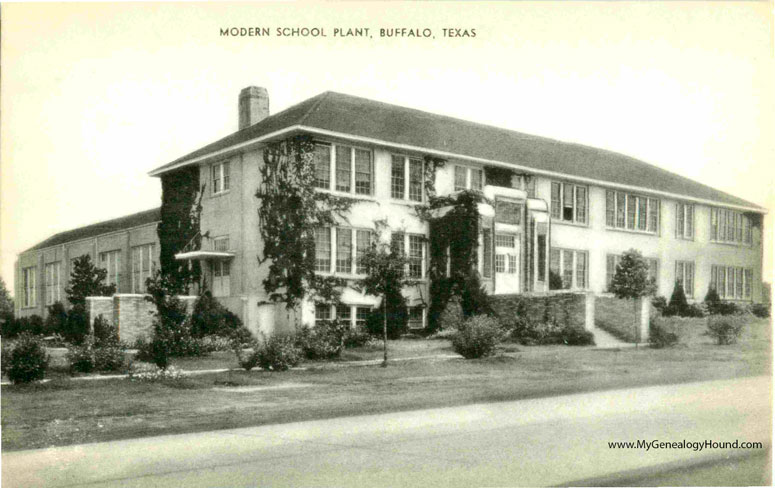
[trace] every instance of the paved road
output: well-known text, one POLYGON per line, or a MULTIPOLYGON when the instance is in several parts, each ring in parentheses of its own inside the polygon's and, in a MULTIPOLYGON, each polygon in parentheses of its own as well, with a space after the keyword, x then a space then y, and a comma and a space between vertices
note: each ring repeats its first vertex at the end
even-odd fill
POLYGON ((769 449, 771 442, 771 379, 755 378, 600 392, 530 400, 337 419, 92 444, 3 454, 2 487, 128 486, 218 486, 525 486, 568 484, 585 480, 601 480, 620 472, 637 473, 668 465, 671 470, 700 461, 706 464, 747 455, 762 455, 762 451, 702 450, 609 450, 608 441, 665 440, 761 441, 769 449))

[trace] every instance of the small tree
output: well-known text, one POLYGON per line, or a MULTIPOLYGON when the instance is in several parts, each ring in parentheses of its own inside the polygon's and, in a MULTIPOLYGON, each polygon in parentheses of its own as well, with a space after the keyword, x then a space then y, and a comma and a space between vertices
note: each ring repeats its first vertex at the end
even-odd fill
POLYGON ((617 298, 633 300, 633 307, 637 315, 637 299, 654 294, 656 288, 654 279, 648 277, 649 265, 638 250, 630 249, 623 254, 617 266, 609 289, 617 298))
POLYGON ((680 280, 675 280, 674 288, 667 306, 664 312, 665 315, 669 316, 673 315, 682 316, 682 317, 687 315, 688 303, 683 286, 680 280))
POLYGON ((107 277, 107 270, 98 267, 93 264, 89 255, 83 255, 73 260, 73 268, 68 285, 65 289, 66 296, 71 305, 71 309, 67 317, 67 324, 63 334, 67 339, 76 342, 81 342, 89 330, 88 313, 86 307, 86 298, 93 296, 112 296, 116 291, 115 285, 104 284, 107 277))
POLYGON ((14 319, 14 303, 3 279, 0 276, 0 324, 8 323, 14 319))
POLYGON ((405 276, 405 270, 406 258, 396 253, 392 253, 388 245, 384 243, 374 244, 364 254, 361 258, 360 264, 365 270, 366 275, 356 286, 361 292, 374 296, 381 297, 384 305, 383 326, 383 367, 387 367, 388 356, 387 339, 388 301, 390 297, 401 293, 402 288, 409 283, 405 276))

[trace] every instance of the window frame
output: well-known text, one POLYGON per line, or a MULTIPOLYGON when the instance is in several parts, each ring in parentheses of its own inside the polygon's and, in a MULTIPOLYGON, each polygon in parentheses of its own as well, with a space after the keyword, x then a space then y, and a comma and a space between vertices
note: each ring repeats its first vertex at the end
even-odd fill
POLYGON ((45 263, 44 268, 45 303, 47 306, 55 303, 61 300, 61 261, 54 261, 56 262, 45 263))
POLYGON ((23 296, 21 308, 35 308, 37 305, 37 266, 30 266, 22 268, 22 282, 23 296))
POLYGON ((687 240, 694 240, 696 216, 695 207, 693 203, 680 202, 676 202, 676 230, 675 234, 676 238, 687 240))
POLYGON ((479 191, 483 191, 486 185, 484 169, 460 164, 454 164, 453 173, 453 192, 470 190, 479 191), (458 186, 457 181, 457 173, 458 169, 463 169, 466 173, 466 183, 464 188, 458 186), (480 178, 481 188, 472 188, 472 173, 475 171, 480 174, 480 178))
POLYGON ((106 280, 106 284, 111 285, 111 284, 115 285, 116 291, 118 293, 120 289, 120 284, 122 275, 121 268, 121 249, 114 249, 107 251, 103 251, 99 253, 99 266, 107 271, 106 280), (110 271, 111 263, 110 256, 114 256, 113 265, 115 273, 112 277, 110 271), (103 262, 107 262, 105 266, 103 266, 103 262))
POLYGON ((316 189, 329 192, 351 195, 357 198, 365 198, 374 197, 376 184, 375 164, 374 151, 370 148, 354 144, 314 141, 316 149, 321 148, 328 148, 328 178, 326 187, 321 186, 319 182, 323 180, 317 178, 317 166, 315 169, 315 181, 313 185, 316 189), (350 149, 349 166, 349 176, 348 191, 337 189, 337 177, 340 170, 338 157, 340 148, 346 148, 350 149), (358 150, 368 154, 369 160, 369 193, 363 193, 358 190, 358 175, 364 172, 359 172, 356 162, 358 150))
POLYGON ((224 194, 230 191, 231 172, 230 169, 230 160, 217 161, 211 165, 210 175, 211 179, 212 187, 211 195, 215 196, 224 194), (216 182, 220 183, 217 186, 216 182), (216 172, 218 176, 216 179, 216 172))
POLYGON ((152 276, 156 268, 156 263, 154 259, 155 253, 155 243, 150 243, 131 247, 130 252, 132 280, 132 292, 142 294, 146 292, 146 279, 152 276), (140 255, 139 263, 135 262, 138 251, 140 255), (148 264, 148 270, 145 269, 146 260, 148 264))
MULTIPOLYGON (((608 253, 606 256, 606 281, 605 292, 607 293, 610 287, 614 275, 622 255, 620 254, 614 254, 608 253), (612 262, 613 266, 609 266, 612 262)), ((649 278, 653 278, 658 292, 659 288, 660 259, 658 258, 643 256, 644 260, 646 260, 649 266, 649 278), (653 276, 651 276, 652 264, 654 269, 653 276)))
POLYGON ((711 243, 751 247, 753 246, 753 224, 750 217, 743 212, 741 212, 721 207, 710 207, 710 226, 709 239, 711 243))
POLYGON ((423 158, 399 154, 391 153, 391 178, 390 195, 392 200, 407 202, 415 204, 420 204, 426 201, 426 195, 424 178, 425 172, 425 162, 423 158), (420 199, 412 198, 413 181, 412 183, 412 163, 420 163, 420 180, 419 184, 420 192, 420 199), (401 196, 396 195, 394 168, 397 162, 401 164, 401 196))
POLYGON ((318 303, 314 303, 313 316, 314 314, 314 322, 316 326, 321 323, 329 322, 333 320, 346 321, 351 329, 356 329, 360 326, 365 326, 368 315, 374 310, 374 306, 363 304, 358 304, 342 303, 337 306, 328 304, 318 303), (318 318, 318 312, 326 312, 327 318, 318 318), (347 309, 347 317, 341 317, 339 313, 347 309))
POLYGON ((721 299, 725 300, 742 301, 753 301, 753 268, 743 266, 711 265, 711 271, 710 286, 715 289, 721 299), (722 280, 725 287, 720 289, 718 285, 722 280), (723 280, 719 279, 722 273, 724 277, 723 280), (740 289, 740 297, 736 292, 740 289), (738 284, 738 278, 743 280, 738 284))
POLYGON ((694 298, 694 290, 696 282, 696 269, 694 261, 676 260, 675 263, 675 278, 674 282, 680 282, 685 294, 686 298, 694 298), (687 287, 687 276, 691 276, 691 287, 687 287), (687 269, 691 269, 691 274, 687 273, 687 269), (679 277, 679 267, 682 269, 679 277))
POLYGON ((662 220, 661 199, 641 194, 607 188, 605 200, 606 204, 605 218, 605 226, 606 230, 630 232, 648 235, 660 236, 662 220), (641 215, 645 205, 645 216, 641 215), (608 207, 613 204, 613 208, 608 207), (640 227, 645 224, 645 228, 640 227))
POLYGON ((583 226, 589 226, 590 203, 589 200, 589 187, 586 185, 570 182, 555 180, 550 181, 550 216, 553 222, 563 224, 567 224, 583 226), (565 208, 569 208, 571 213, 571 219, 564 219, 565 208), (579 199, 579 190, 583 190, 583 197, 579 199), (571 199, 570 206, 567 205, 567 198, 571 199), (583 210, 581 209, 580 202, 584 203, 583 210), (583 220, 579 217, 583 214, 583 220), (557 193, 555 195, 555 189, 557 189, 557 193))
POLYGON ((362 252, 359 252, 358 241, 358 236, 365 232, 369 233, 367 241, 370 246, 374 238, 374 230, 366 228, 356 227, 336 226, 334 227, 324 227, 315 229, 315 272, 320 274, 331 275, 339 275, 357 277, 365 275, 365 271, 359 266, 359 258, 367 248, 360 248, 362 252), (339 246, 339 234, 340 230, 350 232, 350 249, 348 262, 350 271, 340 271, 339 246), (324 259, 318 257, 317 249, 318 235, 326 235, 327 242, 329 247, 327 260, 328 264, 327 269, 321 269, 319 262, 324 259))
POLYGON ((589 251, 585 250, 564 248, 555 247, 551 247, 549 259, 549 268, 551 272, 556 272, 563 280, 563 286, 562 290, 589 290, 589 251), (585 266, 583 280, 585 287, 578 287, 579 280, 578 273, 578 254, 585 254, 585 266), (571 275, 570 280, 570 286, 565 287, 565 271, 570 271, 571 275), (555 252, 558 253, 558 258, 556 261, 558 266, 557 270, 553 269, 552 263, 555 262, 555 252), (571 253, 571 263, 568 265, 565 260, 567 253, 571 253))

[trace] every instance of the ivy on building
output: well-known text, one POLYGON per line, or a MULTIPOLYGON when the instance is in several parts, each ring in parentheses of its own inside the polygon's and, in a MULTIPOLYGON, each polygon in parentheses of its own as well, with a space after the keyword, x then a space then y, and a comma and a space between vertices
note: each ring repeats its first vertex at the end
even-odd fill
POLYGON ((264 164, 260 168, 262 182, 255 195, 258 200, 259 231, 263 242, 263 250, 258 259, 260 266, 268 262, 268 273, 263 285, 271 301, 284 302, 289 309, 298 305, 302 299, 309 296, 322 302, 337 304, 345 281, 334 277, 316 276, 315 271, 315 228, 335 226, 339 220, 347 221, 346 214, 354 201, 350 198, 333 195, 315 190, 315 144, 310 136, 301 135, 269 144, 263 151, 264 164))
POLYGON ((201 275, 201 269, 198 261, 178 261, 174 256, 188 248, 197 249, 201 246, 200 221, 202 207, 201 200, 204 193, 204 184, 200 188, 198 166, 180 169, 161 176, 162 190, 161 221, 156 228, 160 243, 160 262, 161 272, 176 284, 179 289, 187 291, 191 285, 198 282, 201 275))

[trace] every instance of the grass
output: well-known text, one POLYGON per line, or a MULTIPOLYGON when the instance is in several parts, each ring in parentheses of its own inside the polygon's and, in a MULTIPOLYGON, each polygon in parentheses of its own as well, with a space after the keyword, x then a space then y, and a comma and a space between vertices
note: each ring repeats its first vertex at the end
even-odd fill
POLYGON ((620 299, 613 297, 595 297, 595 325, 623 341, 633 343, 638 342, 637 315, 634 308, 634 300, 620 299))
MULTIPOLYGON (((607 389, 770 374, 769 321, 752 320, 738 344, 720 347, 688 325, 682 346, 660 350, 646 349, 603 350, 560 346, 526 347, 505 344, 499 356, 483 360, 437 359, 398 361, 383 369, 376 365, 340 367, 340 363, 306 363, 307 369, 281 373, 236 371, 192 376, 176 384, 143 383, 125 380, 71 381, 61 377, 44 384, 2 386, 2 443, 5 450, 14 450, 157 435, 233 428, 355 415, 528 398, 607 389)), ((391 342, 393 357, 452 354, 448 340, 404 340, 391 342)), ((177 366, 192 369, 198 362, 207 366, 198 369, 215 369, 214 365, 234 366, 233 356, 215 356, 201 360, 177 360, 177 366)), ((369 359, 382 357, 378 347, 347 350, 350 358, 369 359)))

